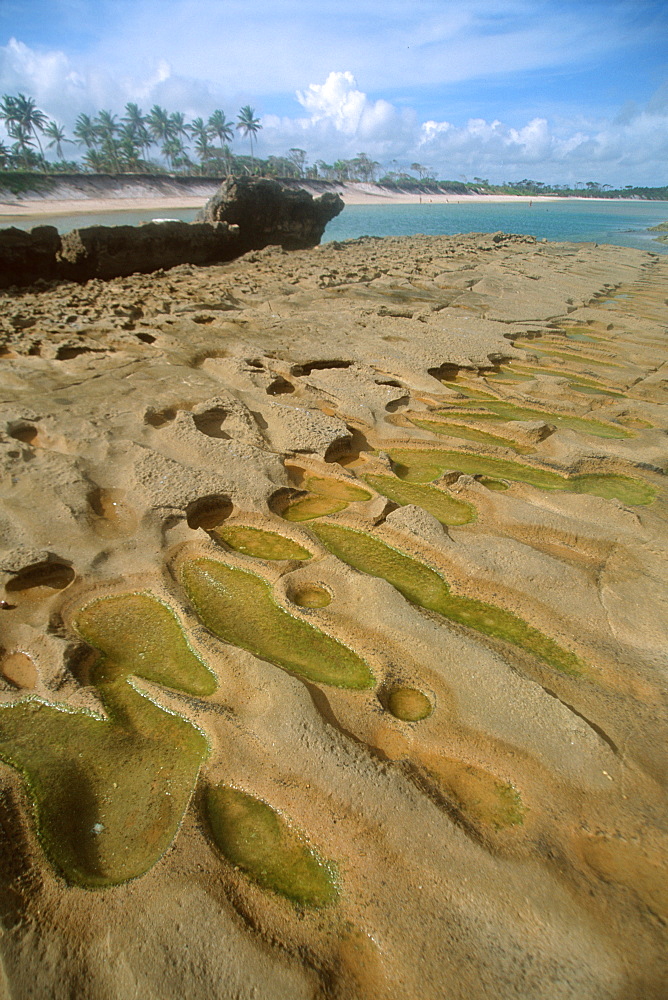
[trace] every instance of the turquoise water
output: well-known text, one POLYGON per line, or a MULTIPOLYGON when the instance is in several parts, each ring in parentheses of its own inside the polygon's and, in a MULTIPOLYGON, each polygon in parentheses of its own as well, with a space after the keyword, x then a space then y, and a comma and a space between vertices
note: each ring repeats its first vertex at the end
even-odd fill
MULTIPOLYGON (((647 232, 647 228, 668 220, 668 202, 596 201, 564 199, 555 202, 513 203, 477 203, 421 204, 357 205, 349 206, 327 226, 323 242, 356 238, 363 235, 378 236, 413 235, 420 233, 431 235, 500 231, 532 235, 552 241, 566 241, 608 243, 668 254, 668 245, 657 242, 654 233, 647 232)), ((55 225, 61 232, 92 225, 135 225, 158 218, 165 218, 194 221, 198 209, 153 209, 142 211, 122 211, 53 216, 37 215, 18 219, 0 215, 0 229, 11 225, 27 230, 37 225, 55 225)))
POLYGON ((350 239, 365 235, 375 236, 430 235, 499 231, 531 235, 553 241, 565 241, 606 243, 668 254, 668 245, 656 242, 656 233, 648 233, 646 228, 668 220, 668 202, 604 201, 595 202, 573 199, 564 199, 559 201, 526 203, 473 203, 349 206, 326 228, 324 241, 350 239))

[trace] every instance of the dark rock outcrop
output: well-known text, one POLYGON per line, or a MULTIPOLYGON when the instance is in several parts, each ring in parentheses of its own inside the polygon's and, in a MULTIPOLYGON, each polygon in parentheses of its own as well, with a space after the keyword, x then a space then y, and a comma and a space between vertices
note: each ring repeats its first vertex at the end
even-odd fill
POLYGON ((134 226, 95 226, 75 230, 61 237, 54 226, 39 226, 27 233, 14 228, 0 231, 0 287, 31 284, 39 279, 85 281, 93 278, 108 279, 170 268, 182 264, 205 265, 230 261, 249 251, 277 244, 287 250, 311 247, 319 243, 327 223, 344 208, 341 197, 328 192, 315 199, 306 191, 270 180, 250 178, 228 178, 204 209, 205 221, 194 223, 172 221, 134 226))
POLYGON ((29 233, 13 227, 0 231, 0 287, 6 287, 13 284, 30 284, 41 278, 49 281, 58 276, 56 256, 60 248, 60 237, 56 228, 52 226, 41 226, 33 228, 29 233))
POLYGON ((96 226, 72 231, 62 237, 59 258, 59 275, 72 280, 105 279, 137 273, 146 273, 183 264, 203 265, 231 260, 240 255, 238 232, 224 223, 211 224, 173 222, 149 223, 138 227, 126 226, 112 227, 96 226))
POLYGON ((279 245, 288 250, 309 248, 319 243, 328 222, 342 211, 344 203, 340 196, 328 192, 315 199, 305 190, 284 185, 274 180, 245 177, 241 178, 229 177, 221 186, 220 190, 206 205, 201 215, 202 220, 210 223, 223 222, 239 226, 239 236, 242 252, 261 249, 269 245, 279 245))

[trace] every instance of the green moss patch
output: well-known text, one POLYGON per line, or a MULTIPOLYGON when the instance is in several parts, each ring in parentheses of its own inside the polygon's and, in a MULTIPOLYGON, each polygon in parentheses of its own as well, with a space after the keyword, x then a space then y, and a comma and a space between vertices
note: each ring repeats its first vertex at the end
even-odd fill
POLYGON ((344 688, 362 689, 374 686, 374 677, 365 661, 343 644, 303 620, 294 617, 276 603, 266 582, 255 574, 228 566, 221 562, 203 558, 185 562, 181 568, 181 581, 200 618, 207 628, 222 639, 309 680, 344 688))
POLYGON ((490 636, 501 639, 532 653, 556 669, 568 674, 578 675, 586 668, 575 654, 560 647, 557 643, 510 612, 481 601, 453 594, 445 580, 434 570, 395 548, 365 533, 331 524, 319 524, 312 529, 327 548, 340 559, 362 572, 385 579, 412 603, 490 636))
POLYGON ((275 892, 301 906, 319 908, 335 902, 338 896, 335 867, 332 863, 323 861, 309 845, 304 836, 292 828, 279 814, 263 801, 236 789, 220 784, 207 789, 205 802, 207 819, 216 845, 231 864, 237 867, 262 888, 275 892))
POLYGON ((311 553, 302 546, 290 539, 279 534, 252 527, 239 525, 219 526, 212 531, 214 537, 219 538, 234 550, 253 557, 271 560, 285 560, 289 559, 306 560, 311 558, 311 553))

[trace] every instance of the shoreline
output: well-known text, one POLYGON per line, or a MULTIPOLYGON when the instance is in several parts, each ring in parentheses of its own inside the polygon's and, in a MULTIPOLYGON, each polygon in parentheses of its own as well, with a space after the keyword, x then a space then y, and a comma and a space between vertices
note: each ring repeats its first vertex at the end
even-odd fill
MULTIPOLYGON (((119 195, 67 197, 44 197, 35 192, 16 200, 0 202, 0 219, 49 217, 96 213, 139 211, 161 211, 202 208, 216 189, 212 188, 210 193, 187 194, 178 192, 158 195, 149 191, 136 196, 119 195)), ((327 189, 341 196, 346 206, 457 204, 491 204, 514 203, 522 204, 567 201, 610 202, 614 199, 584 197, 563 198, 553 195, 547 196, 462 194, 398 192, 368 184, 340 184, 327 189)), ((301 186, 315 196, 323 193, 316 186, 306 183, 301 186)), ((628 198, 613 201, 637 203, 638 199, 628 198)))

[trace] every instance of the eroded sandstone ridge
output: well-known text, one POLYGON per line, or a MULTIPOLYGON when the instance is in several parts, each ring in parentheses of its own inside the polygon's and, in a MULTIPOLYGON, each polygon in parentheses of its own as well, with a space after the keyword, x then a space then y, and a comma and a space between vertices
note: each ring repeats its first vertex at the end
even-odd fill
POLYGON ((666 674, 667 258, 621 248, 547 244, 498 234, 452 238, 368 239, 287 254, 273 247, 222 265, 4 292, 1 311, 0 494, 0 824, 1 996, 115 1000, 230 997, 269 1000, 661 1000, 666 982, 666 674))

